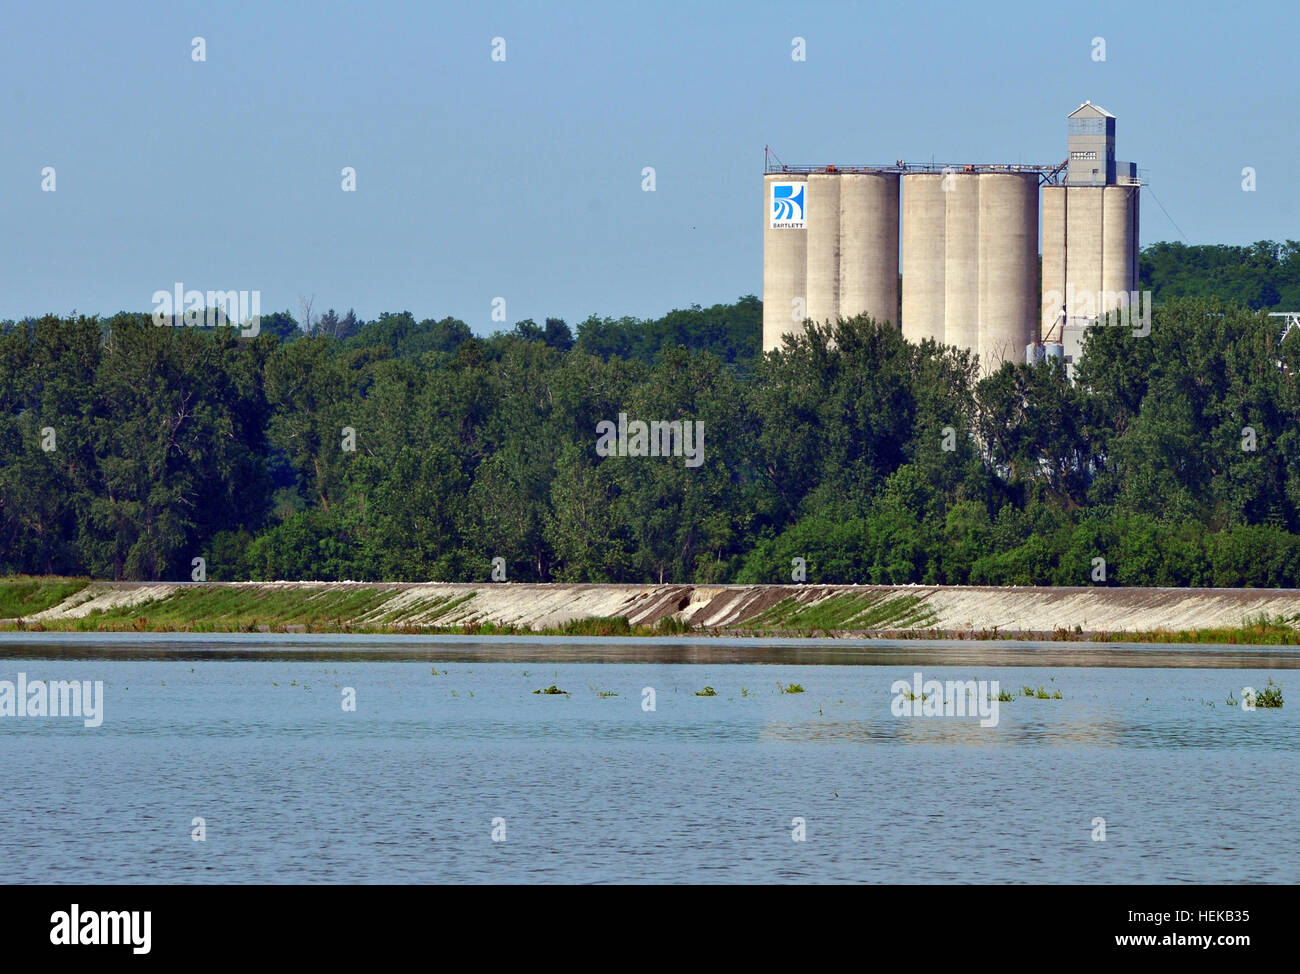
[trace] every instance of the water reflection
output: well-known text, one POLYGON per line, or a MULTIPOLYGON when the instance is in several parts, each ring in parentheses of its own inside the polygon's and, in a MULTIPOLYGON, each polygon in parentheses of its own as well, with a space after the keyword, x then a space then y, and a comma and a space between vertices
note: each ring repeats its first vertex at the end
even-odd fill
POLYGON ((83 633, 0 633, 0 658, 186 660, 325 660, 461 662, 636 663, 831 665, 1123 667, 1136 668, 1300 668, 1300 646, 1257 647, 990 640, 747 639, 682 637, 655 639, 575 637, 358 636, 329 634, 83 633))

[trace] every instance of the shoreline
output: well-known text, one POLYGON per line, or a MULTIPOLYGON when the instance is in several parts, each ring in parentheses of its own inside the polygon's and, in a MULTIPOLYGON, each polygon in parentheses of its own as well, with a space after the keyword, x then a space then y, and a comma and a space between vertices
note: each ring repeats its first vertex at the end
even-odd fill
POLYGON ((722 636, 599 637, 422 635, 177 632, 47 632, 34 635, 19 631, 0 632, 0 660, 21 659, 123 661, 298 661, 520 663, 770 664, 956 667, 960 666, 1171 669, 1176 668, 1285 670, 1300 669, 1300 646, 1252 646, 1216 644, 1076 643, 1003 639, 997 641, 855 638, 765 638, 722 636))

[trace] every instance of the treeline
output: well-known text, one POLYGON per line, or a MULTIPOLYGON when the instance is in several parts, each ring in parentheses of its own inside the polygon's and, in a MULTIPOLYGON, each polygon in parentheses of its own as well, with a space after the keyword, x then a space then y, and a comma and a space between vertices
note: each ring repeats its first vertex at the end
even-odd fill
MULTIPOLYGON (((592 315, 577 325, 577 337, 563 319, 547 318, 541 326, 531 319, 521 320, 509 334, 524 341, 539 341, 563 353, 575 348, 604 360, 616 358, 652 365, 668 350, 679 346, 711 352, 728 366, 745 372, 760 355, 762 328, 762 304, 755 296, 746 296, 731 304, 673 310, 659 319, 615 318, 592 315)), ((287 311, 262 317, 261 330, 288 340, 306 335, 338 339, 349 349, 384 348, 394 357, 415 357, 430 351, 453 352, 473 335, 466 323, 453 318, 417 321, 409 312, 383 314, 373 322, 360 321, 352 310, 341 316, 332 308, 303 330, 287 311)))
POLYGON ((1140 253, 1140 287, 1151 291, 1155 303, 1179 297, 1208 297, 1258 310, 1300 311, 1300 242, 1289 240, 1283 243, 1261 241, 1249 246, 1197 245, 1163 242, 1150 245, 1140 253))
POLYGON ((758 358, 761 304, 750 296, 730 305, 676 312, 655 323, 650 339, 636 322, 592 318, 572 331, 558 318, 480 339, 456 319, 418 321, 403 313, 301 337, 289 323, 243 340, 234 329, 159 328, 145 315, 27 321, 0 333, 0 571, 135 579, 189 579, 195 558, 204 558, 209 579, 487 580, 500 557, 511 581, 790 581, 793 559, 804 559, 809 582, 1290 586, 1300 579, 1300 338, 1280 343, 1275 320, 1211 299, 1178 299, 1157 306, 1151 336, 1136 339, 1128 328, 1094 329, 1072 383, 1060 364, 1008 365, 982 381, 968 352, 906 342, 893 327, 858 319, 790 342, 783 353, 758 358), (692 468, 679 456, 598 456, 596 426, 623 413, 632 421, 693 421, 704 425, 703 464, 692 468))

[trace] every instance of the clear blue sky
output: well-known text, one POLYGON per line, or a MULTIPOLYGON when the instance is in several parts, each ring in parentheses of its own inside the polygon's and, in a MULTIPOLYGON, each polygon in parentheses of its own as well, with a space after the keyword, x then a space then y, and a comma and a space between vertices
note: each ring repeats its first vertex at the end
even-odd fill
MULTIPOLYGON (((1259 3, 721 3, 165 3, 110 3, 8 3, 0 43, 6 79, 0 94, 5 149, 0 155, 0 319, 44 313, 150 311, 152 293, 179 281, 196 289, 261 289, 263 310, 298 309, 299 295, 315 295, 315 308, 461 317, 477 332, 491 332, 491 299, 505 297, 508 321, 559 315, 573 324, 590 314, 644 316, 761 293, 761 170, 765 143, 788 162, 846 164, 906 160, 1056 162, 1065 156, 1065 115, 1087 98, 1118 115, 1118 158, 1136 161, 1190 243, 1237 243, 1300 237, 1300 98, 1293 65, 1300 11, 1294 0, 1259 3), (342 167, 356 167, 358 192, 340 191, 342 167), (41 192, 41 170, 56 167, 57 192, 41 192), (207 62, 191 61, 191 37, 205 38, 207 62), (1240 189, 1245 165, 1257 169, 1257 192, 1240 189), (806 37, 807 61, 790 59, 794 36, 806 37), (656 168, 657 191, 641 191, 644 166, 656 168), (496 36, 506 39, 506 62, 489 57, 496 36), (1095 36, 1106 38, 1106 61, 1091 59, 1095 36)), ((1143 192, 1142 243, 1181 238, 1149 192, 1143 192)))

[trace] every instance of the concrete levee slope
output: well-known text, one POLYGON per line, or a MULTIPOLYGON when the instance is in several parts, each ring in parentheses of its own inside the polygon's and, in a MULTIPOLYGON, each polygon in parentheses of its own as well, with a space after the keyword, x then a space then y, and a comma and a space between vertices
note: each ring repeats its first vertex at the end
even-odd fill
POLYGON ((170 617, 204 622, 202 604, 185 600, 222 589, 245 600, 239 617, 258 616, 258 606, 274 603, 282 617, 321 618, 312 607, 365 592, 366 609, 350 614, 323 613, 334 622, 353 627, 460 627, 486 624, 536 630, 556 628, 578 619, 621 617, 633 625, 654 625, 669 617, 701 631, 726 628, 764 630, 811 628, 848 631, 938 630, 947 633, 1084 631, 1113 633, 1236 627, 1260 619, 1300 619, 1300 590, 1265 589, 1079 588, 942 586, 807 585, 720 585, 334 582, 156 583, 93 582, 60 603, 24 619, 24 625, 79 621, 149 619, 170 610, 170 617))

